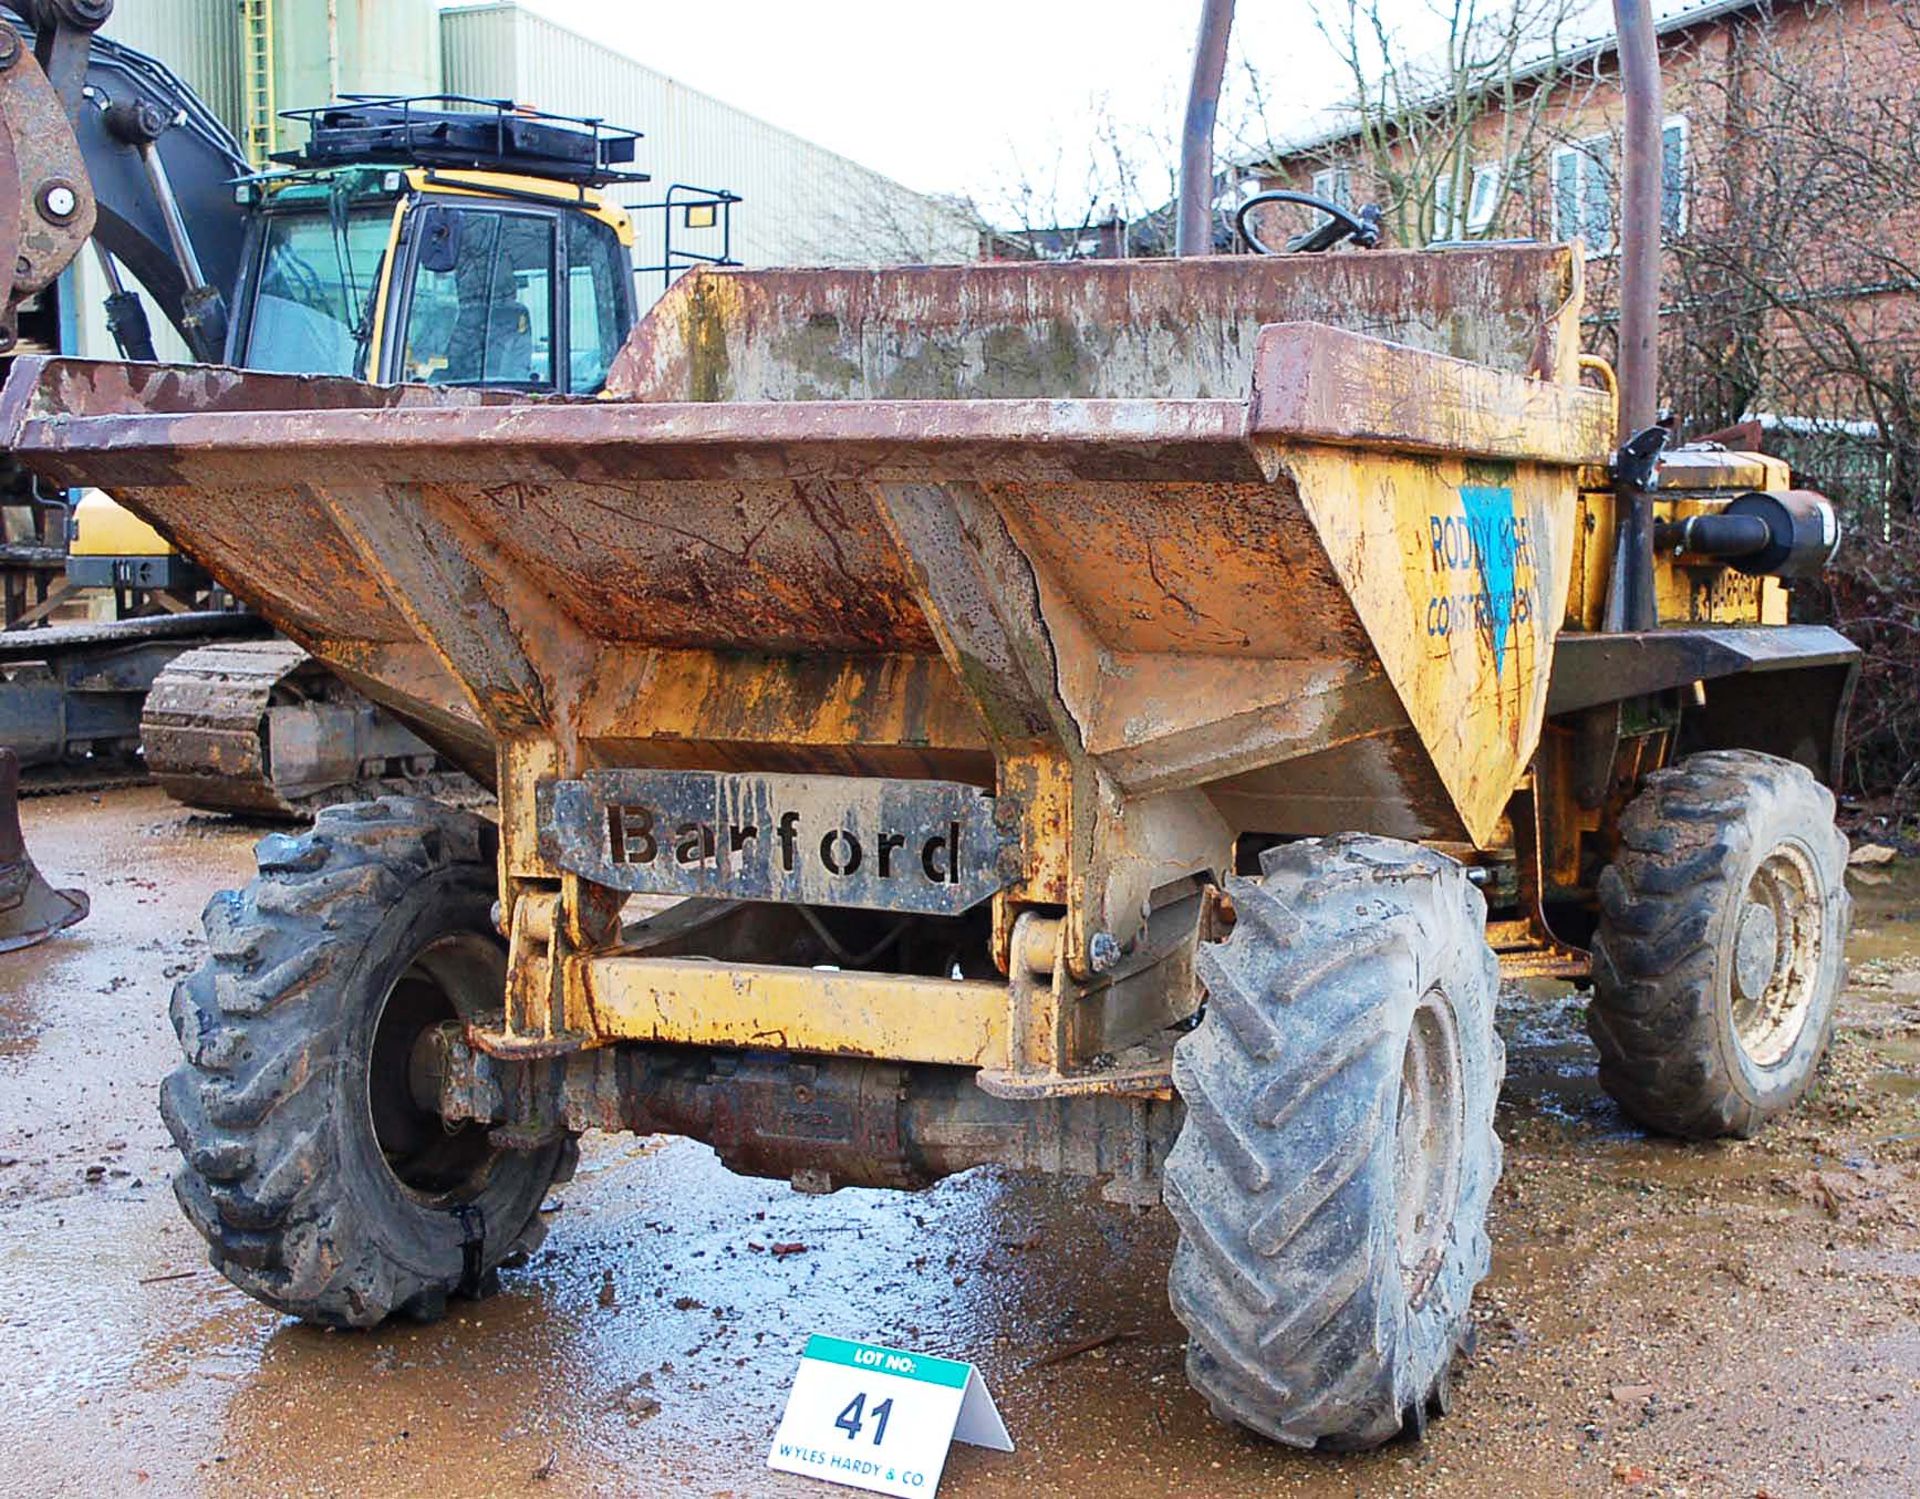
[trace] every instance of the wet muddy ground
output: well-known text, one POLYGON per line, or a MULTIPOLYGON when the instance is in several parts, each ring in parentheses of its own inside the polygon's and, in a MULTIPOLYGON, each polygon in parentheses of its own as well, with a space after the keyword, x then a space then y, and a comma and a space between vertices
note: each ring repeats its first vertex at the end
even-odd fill
POLYGON ((180 813, 150 790, 29 802, 28 839, 48 876, 92 889, 93 916, 61 940, 0 959, 0 1486, 5 1494, 824 1494, 831 1490, 764 1470, 766 1447, 804 1336, 826 1330, 971 1359, 983 1369, 1020 1449, 1010 1457, 956 1447, 943 1493, 1166 1494, 1912 1494, 1920 1490, 1920 869, 1886 865, 1860 883, 1852 977, 1829 1072, 1800 1114, 1756 1143, 1686 1148, 1641 1137, 1596 1090, 1575 997, 1517 994, 1508 1009, 1507 1172, 1496 1202, 1496 1266, 1478 1301, 1479 1342, 1448 1417, 1423 1442, 1340 1460, 1277 1451, 1216 1425, 1183 1384, 1181 1339, 1162 1295, 1172 1235, 1162 1215, 1135 1216, 1077 1185, 976 1172, 913 1198, 852 1190, 817 1199, 729 1175, 691 1142, 591 1138, 578 1179, 556 1194, 549 1244, 495 1296, 435 1324, 346 1337, 277 1318, 211 1273, 167 1186, 173 1155, 153 1101, 175 1049, 164 1015, 170 981, 199 960, 198 912, 211 891, 246 879, 254 833, 180 813), (1049 1356, 1108 1334, 1113 1341, 1064 1360, 1049 1356))

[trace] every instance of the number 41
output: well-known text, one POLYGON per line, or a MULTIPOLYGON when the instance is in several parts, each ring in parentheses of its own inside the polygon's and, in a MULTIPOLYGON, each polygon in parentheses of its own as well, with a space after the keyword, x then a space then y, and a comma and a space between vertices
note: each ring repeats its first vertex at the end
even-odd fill
MULTIPOLYGON (((840 1414, 833 1425, 846 1431, 849 1441, 856 1439, 863 1430, 866 1395, 862 1393, 856 1395, 840 1414)), ((883 1440, 893 1401, 891 1397, 873 1407, 870 1414, 877 1426, 873 1442, 877 1448, 883 1440)))

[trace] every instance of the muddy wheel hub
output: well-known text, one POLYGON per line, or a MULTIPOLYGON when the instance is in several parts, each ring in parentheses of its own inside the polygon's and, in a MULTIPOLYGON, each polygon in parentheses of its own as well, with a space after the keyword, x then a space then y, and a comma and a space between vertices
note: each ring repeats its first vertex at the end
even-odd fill
POLYGON ((368 1073, 368 1107, 376 1140, 389 1169, 405 1191, 435 1204, 468 1201, 484 1187, 493 1152, 485 1125, 445 1120, 438 1108, 437 1074, 432 1071, 432 1045, 443 1026, 461 1017, 456 995, 473 992, 500 968, 497 953, 485 939, 462 933, 440 939, 418 955, 388 993, 376 1025, 368 1073))
POLYGON ((1791 1053, 1804 1029, 1814 995, 1823 941, 1818 887, 1810 860, 1797 846, 1783 845, 1768 856, 1750 880, 1737 920, 1733 944, 1731 981, 1735 1032, 1742 1049, 1757 1067, 1778 1065, 1791 1053))
POLYGON ((1396 1131, 1397 1248, 1410 1300, 1417 1306, 1437 1273, 1449 1239, 1457 1196, 1465 1121, 1459 1037, 1450 1005, 1438 989, 1429 991, 1416 1012, 1402 1060, 1396 1131))

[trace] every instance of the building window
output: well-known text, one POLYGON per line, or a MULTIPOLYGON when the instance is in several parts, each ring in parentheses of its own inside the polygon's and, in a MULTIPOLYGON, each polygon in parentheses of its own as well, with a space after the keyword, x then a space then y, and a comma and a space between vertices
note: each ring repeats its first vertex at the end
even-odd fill
POLYGON ((1436 178, 1434 184, 1433 238, 1437 241, 1463 239, 1484 234, 1492 224, 1498 210, 1505 175, 1503 165, 1496 163, 1483 163, 1473 167, 1468 184, 1467 200, 1464 209, 1454 201, 1454 174, 1450 171, 1436 178))
POLYGON ((1348 167, 1330 167, 1315 171, 1312 175, 1310 188, 1312 195, 1343 207, 1351 207, 1351 173, 1348 167))
POLYGON ((1431 241, 1438 242, 1460 238, 1460 229, 1455 211, 1453 174, 1450 170, 1437 176, 1433 184, 1433 209, 1431 241))
POLYGON ((1610 136, 1599 135, 1556 148, 1552 160, 1552 210, 1553 232, 1555 239, 1583 238, 1590 253, 1605 254, 1614 248, 1613 219, 1613 143, 1610 136))
MULTIPOLYGON (((1615 249, 1615 145, 1611 136, 1593 136, 1555 149, 1552 160, 1552 226, 1555 239, 1583 238, 1592 254, 1606 254, 1615 249)), ((1684 116, 1668 118, 1662 129, 1662 231, 1669 236, 1681 236, 1687 230, 1689 190, 1688 125, 1684 116)))
POLYGON ((1662 227, 1665 234, 1674 238, 1687 232, 1690 194, 1688 124, 1684 117, 1672 117, 1663 124, 1662 141, 1662 227))
POLYGON ((1473 236, 1483 234, 1493 225, 1501 201, 1505 174, 1503 165, 1498 163, 1485 163, 1475 167, 1472 176, 1465 228, 1473 236))

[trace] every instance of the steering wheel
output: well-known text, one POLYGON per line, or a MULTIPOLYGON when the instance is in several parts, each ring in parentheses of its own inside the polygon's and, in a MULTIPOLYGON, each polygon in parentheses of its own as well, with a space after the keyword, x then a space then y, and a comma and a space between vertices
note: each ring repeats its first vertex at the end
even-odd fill
POLYGON ((1381 238, 1380 209, 1372 204, 1362 208, 1357 214, 1336 203, 1307 193, 1278 189, 1258 194, 1241 205, 1235 216, 1235 229, 1249 248, 1262 255, 1323 252, 1349 239, 1361 249, 1377 248, 1381 238), (1247 222, 1252 211, 1263 205, 1282 202, 1304 205, 1328 216, 1328 222, 1316 228, 1289 238, 1283 250, 1273 248, 1262 241, 1247 222))

